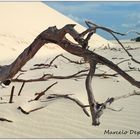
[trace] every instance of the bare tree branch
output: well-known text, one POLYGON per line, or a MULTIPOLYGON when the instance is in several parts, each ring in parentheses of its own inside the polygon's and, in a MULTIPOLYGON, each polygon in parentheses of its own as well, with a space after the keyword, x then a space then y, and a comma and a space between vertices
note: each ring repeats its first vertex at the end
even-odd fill
MULTIPOLYGON (((33 79, 25 79, 27 80, 23 79, 17 78, 10 80, 13 82, 33 82, 48 81, 50 79, 56 79, 60 80, 67 79, 78 79, 84 77, 88 76, 87 75, 88 69, 86 70, 82 70, 74 74, 66 76, 55 76, 52 74, 45 74, 41 77, 33 79)), ((101 77, 105 78, 110 77, 116 77, 120 74, 116 72, 117 73, 110 74, 106 72, 102 72, 104 73, 97 73, 93 75, 96 77, 101 77)), ((124 70, 124 72, 139 71, 138 69, 133 69, 129 66, 130 69, 126 70, 124 70)))
POLYGON ((22 107, 19 106, 17 109, 21 111, 21 112, 25 114, 29 114, 30 113, 41 109, 45 107, 44 106, 33 109, 29 111, 25 111, 22 107))
POLYGON ((83 109, 84 113, 89 117, 90 116, 88 112, 85 108, 85 105, 79 100, 75 98, 69 96, 69 94, 62 94, 64 95, 60 94, 51 94, 46 98, 62 98, 69 99, 73 101, 79 106, 83 109))
POLYGON ((99 120, 97 116, 97 112, 96 103, 92 89, 92 79, 94 75, 96 67, 96 63, 92 61, 89 62, 90 66, 90 69, 85 82, 87 92, 89 105, 90 105, 90 110, 92 118, 92 125, 99 125, 99 123, 100 125, 99 120))
POLYGON ((52 87, 58 83, 59 82, 56 82, 54 83, 48 87, 43 91, 39 93, 34 94, 37 95, 34 100, 38 100, 41 96, 45 95, 46 90, 47 91, 52 87))
POLYGON ((140 95, 140 91, 135 91, 135 90, 131 93, 130 93, 120 96, 113 97, 114 101, 124 98, 127 98, 131 96, 140 95))
POLYGON ((130 59, 127 59, 123 60, 117 63, 116 65, 122 64, 123 62, 130 61, 130 59))
POLYGON ((140 62, 137 60, 133 58, 132 54, 129 53, 129 52, 123 45, 119 40, 114 34, 115 33, 116 34, 123 35, 127 35, 125 34, 121 34, 123 33, 116 32, 108 28, 101 26, 96 25, 96 24, 89 21, 86 21, 86 23, 88 26, 89 28, 89 25, 93 25, 93 27, 94 29, 90 28, 92 27, 90 26, 89 30, 95 30, 95 28, 97 29, 98 28, 106 31, 112 35, 120 45, 125 51, 128 55, 129 56, 132 58, 130 59, 136 63, 140 64, 140 62))
POLYGON ((89 70, 80 70, 82 71, 78 71, 77 73, 71 75, 65 76, 55 76, 52 74, 45 74, 41 77, 34 79, 27 79, 29 80, 20 79, 18 78, 19 79, 15 78, 17 79, 12 79, 12 82, 35 82, 42 81, 46 81, 50 79, 67 79, 76 78, 84 76, 85 76, 87 75, 83 74, 89 70))
MULTIPOLYGON (((113 109, 108 107, 109 106, 116 101, 122 99, 128 98, 134 96, 139 96, 140 94, 140 92, 139 91, 135 91, 135 90, 131 93, 130 93, 119 96, 108 98, 105 102, 101 103, 97 103, 98 105, 98 113, 100 114, 99 118, 103 113, 103 112, 105 109, 109 109, 113 111, 118 111, 118 112, 122 110, 122 108, 118 110, 113 109)), ((90 105, 85 105, 85 107, 90 107, 90 105)))
POLYGON ((84 64, 86 63, 81 61, 80 62, 78 61, 74 61, 70 59, 62 54, 60 54, 58 55, 49 62, 51 63, 47 64, 43 63, 33 65, 36 67, 34 68, 30 68, 30 70, 33 70, 46 68, 53 67, 57 68, 59 66, 55 65, 52 65, 57 58, 61 57, 67 60, 68 60, 68 62, 76 64, 81 64, 79 65, 84 64))
POLYGON ((86 25, 88 26, 91 31, 93 27, 94 29, 92 30, 95 30, 95 28, 98 29, 98 28, 110 33, 119 34, 117 35, 125 36, 126 34, 121 33, 117 32, 105 27, 101 26, 98 25, 92 22, 87 20, 86 22, 85 20, 86 25))
POLYGON ((25 84, 25 83, 24 81, 18 93, 18 96, 20 96, 22 90, 25 84))
POLYGON ((9 103, 13 103, 13 98, 15 86, 12 86, 11 92, 10 96, 9 103))
POLYGON ((38 67, 32 68, 30 70, 40 69, 44 68, 48 68, 52 66, 56 67, 57 69, 57 66, 56 65, 52 65, 55 60, 59 57, 61 56, 61 54, 57 55, 53 60, 51 60, 49 64, 43 64, 45 63, 37 64, 33 65, 38 67))
MULTIPOLYGON (((54 100, 60 98, 68 99, 74 102, 79 106, 80 106, 80 109, 81 107, 83 111, 89 118, 90 116, 87 110, 86 109, 84 104, 79 100, 75 98, 68 96, 71 94, 51 94, 47 96, 47 100, 48 98, 50 102, 50 100, 54 100)), ((28 111, 24 110, 20 105, 17 109, 19 109, 22 113, 27 114, 31 113, 31 112, 39 110, 43 108, 45 108, 45 106, 39 107, 36 108, 28 111)), ((40 93, 44 93, 44 91, 46 91, 54 85, 55 83, 54 84, 50 86, 46 89, 42 92, 38 93, 37 93, 38 95, 37 98, 40 94, 42 96, 42 94, 40 93)), ((39 100, 40 96, 37 100, 36 98, 33 100, 28 101, 30 102, 32 101, 39 100)), ((42 102, 47 102, 49 101, 48 100, 44 101, 39 101, 42 102)))
POLYGON ((139 35, 140 35, 140 32, 138 32, 135 30, 131 30, 125 33, 127 34, 133 32, 139 35))
POLYGON ((4 118, 0 118, 0 121, 3 121, 10 122, 10 123, 14 121, 4 118))

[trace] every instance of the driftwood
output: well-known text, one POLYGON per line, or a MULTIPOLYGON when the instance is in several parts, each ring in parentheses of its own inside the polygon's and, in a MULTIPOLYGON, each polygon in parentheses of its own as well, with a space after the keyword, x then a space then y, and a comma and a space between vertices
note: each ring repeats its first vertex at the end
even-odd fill
POLYGON ((140 92, 139 91, 135 91, 135 90, 131 93, 130 93, 120 96, 113 97, 114 101, 124 98, 127 98, 131 96, 140 95, 140 92))
POLYGON ((65 76, 55 76, 52 74, 45 74, 41 77, 34 79, 30 79, 26 80, 17 78, 11 80, 14 82, 35 82, 42 81, 46 81, 50 79, 63 79, 61 80, 65 79, 78 78, 79 77, 86 76, 85 72, 89 71, 87 70, 80 70, 82 71, 78 71, 78 72, 71 75, 65 76))
MULTIPOLYGON (((24 66, 26 62, 30 60, 42 46, 46 43, 53 43, 57 44, 65 50, 70 53, 78 56, 83 58, 88 61, 88 60, 93 59, 95 62, 100 63, 106 65, 112 69, 117 72, 129 82, 133 85, 138 87, 139 89, 140 85, 140 82, 136 80, 127 74, 112 62, 101 56, 89 50, 85 49, 84 49, 78 45, 71 42, 67 39, 65 38, 65 34, 68 33, 80 44, 81 44, 83 40, 84 39, 79 36, 81 36, 74 28, 75 25, 71 24, 68 24, 61 29, 57 29, 56 26, 52 27, 50 27, 39 35, 37 37, 29 47, 25 49, 13 63, 9 65, 1 66, 0 71, 0 80, 3 81, 13 78, 18 71, 24 66)), ((89 31, 86 32, 86 33, 87 34, 89 31)), ((92 29, 89 30, 92 31, 92 29)))
POLYGON ((92 116, 92 124, 95 125, 99 125, 99 118, 101 115, 100 111, 108 102, 111 102, 111 100, 108 100, 104 103, 103 104, 104 106, 99 106, 97 102, 94 97, 91 87, 92 77, 94 76, 96 65, 97 64, 99 63, 107 66, 123 77, 125 79, 132 85, 138 88, 140 88, 140 81, 135 80, 135 79, 124 71, 118 66, 111 61, 104 57, 95 53, 95 52, 89 50, 88 42, 91 36, 95 33, 97 29, 101 29, 105 31, 110 33, 114 37, 127 53, 131 58, 131 60, 136 61, 128 52, 119 41, 115 35, 114 34, 124 35, 126 34, 119 33, 105 27, 99 26, 91 22, 87 21, 86 24, 87 24, 89 28, 83 32, 82 33, 78 33, 74 28, 75 24, 69 24, 58 30, 56 26, 50 27, 38 35, 28 48, 26 48, 17 58, 13 63, 9 65, 5 65, 0 67, 0 81, 3 82, 14 77, 29 60, 33 58, 33 57, 42 46, 46 43, 55 43, 69 53, 70 53, 79 57, 83 58, 86 63, 89 63, 90 67, 90 69, 85 82, 90 107, 90 111, 92 116), (65 36, 68 32, 78 44, 75 44, 67 39, 65 36), (87 35, 85 39, 83 38, 87 35))
MULTIPOLYGON (((98 111, 102 113, 103 113, 104 109, 109 109, 113 111, 120 111, 123 109, 117 110, 107 107, 109 106, 114 102, 119 100, 122 99, 123 99, 135 96, 140 96, 140 92, 139 91, 135 91, 135 89, 133 92, 119 96, 109 98, 103 103, 97 103, 98 107, 100 107, 100 109, 98 111)), ((85 105, 85 107, 90 107, 90 105, 85 105)))
POLYGON ((11 93, 9 103, 13 103, 13 98, 15 86, 13 86, 11 90, 11 93))
POLYGON ((4 118, 0 118, 0 121, 12 122, 14 121, 4 118))
POLYGON ((34 109, 29 111, 25 111, 22 107, 19 106, 17 109, 21 111, 21 112, 25 114, 29 114, 30 113, 41 109, 45 107, 44 106, 40 107, 34 109))
MULTIPOLYGON (((60 98, 68 99, 74 102, 80 107, 81 107, 85 114, 89 117, 90 116, 87 110, 86 109, 84 104, 79 100, 75 98, 69 96, 72 94, 51 94, 46 98, 49 99, 53 99, 51 98, 55 99, 60 98)), ((44 101, 43 100, 43 102, 44 102, 44 101)))
MULTIPOLYGON (((98 117, 96 118, 95 119, 97 122, 96 122, 95 121, 96 125, 100 125, 99 124, 100 124, 99 120, 98 120, 101 115, 102 115, 104 110, 107 109, 118 112, 119 112, 124 108, 118 109, 120 110, 116 110, 114 109, 109 107, 112 103, 121 99, 124 99, 129 97, 136 96, 140 95, 140 92, 138 91, 134 91, 131 93, 125 94, 121 96, 112 97, 107 99, 104 103, 100 103, 96 102, 96 106, 94 112, 94 113, 98 113, 95 115, 99 115, 95 117, 98 117), (98 124, 96 123, 99 122, 98 123, 98 124)), ((46 99, 49 99, 49 101, 52 100, 64 98, 64 99, 68 99, 74 102, 81 108, 82 108, 82 109, 87 116, 90 117, 90 115, 86 109, 88 107, 94 106, 95 104, 93 99, 93 104, 87 105, 85 105, 79 100, 70 96, 72 94, 49 94, 46 99)), ((36 108, 28 111, 26 111, 20 106, 16 109, 19 109, 22 113, 27 114, 28 114, 35 111, 45 108, 45 106, 39 107, 36 108)), ((44 100, 46 101, 39 101, 42 102, 48 102, 48 100, 44 100)), ((28 102, 35 101, 35 98, 34 100, 31 100, 28 102)), ((53 87, 51 86, 53 85, 49 86, 49 88, 53 87)), ((93 118, 95 116, 94 114, 93 118)))
POLYGON ((43 91, 39 93, 34 94, 37 95, 34 100, 39 100, 41 96, 45 95, 46 90, 47 91, 52 87, 58 83, 59 82, 56 82, 54 83, 48 87, 43 91))
MULTIPOLYGON (((42 102, 48 102, 48 100, 49 98, 49 102, 51 100, 61 99, 60 98, 68 99, 74 102, 81 108, 82 108, 83 112, 89 117, 90 117, 90 115, 86 109, 86 105, 85 105, 79 100, 75 98, 69 96, 72 94, 51 94, 47 96, 47 100, 45 101, 39 101, 42 102)), ((27 114, 32 113, 30 112, 36 111, 40 109, 45 108, 45 106, 39 107, 36 108, 32 110, 26 111, 21 107, 19 106, 17 109, 21 110, 22 113, 27 114)), ((38 99, 35 98, 35 99, 28 101, 31 102, 36 100, 40 100, 38 99)), ((53 85, 50 85, 52 86, 49 86, 50 89, 53 85)), ((41 93, 37 94, 40 95, 40 94, 41 93)), ((41 95, 42 97, 42 94, 41 95)))
MULTIPOLYGON (((88 68, 87 70, 83 70, 79 71, 74 74, 65 76, 56 76, 52 74, 45 74, 42 76, 38 78, 30 79, 25 79, 27 80, 19 78, 15 78, 10 81, 14 82, 26 82, 24 83, 28 82, 26 83, 31 82, 36 82, 47 81, 51 79, 59 79, 57 80, 71 79, 78 80, 80 78, 85 77, 89 74, 86 73, 90 70, 88 68)), ((112 74, 105 72, 101 73, 97 73, 93 75, 96 77, 101 77, 105 78, 112 77, 116 77, 120 74, 118 73, 114 73, 112 74)), ((123 71, 126 72, 139 71, 139 69, 133 68, 135 69, 129 68, 131 69, 125 70, 123 71)))
POLYGON ((18 96, 20 96, 22 90, 25 84, 25 83, 24 81, 18 93, 18 96))
POLYGON ((55 63, 53 66, 54 61, 60 57, 64 58, 65 59, 69 62, 75 64, 81 64, 79 65, 84 64, 86 63, 81 61, 79 62, 80 61, 75 61, 70 59, 62 54, 57 55, 55 58, 53 58, 48 64, 44 63, 36 64, 35 63, 34 68, 30 68, 30 70, 34 70, 46 68, 53 67, 58 68, 58 67, 55 63))

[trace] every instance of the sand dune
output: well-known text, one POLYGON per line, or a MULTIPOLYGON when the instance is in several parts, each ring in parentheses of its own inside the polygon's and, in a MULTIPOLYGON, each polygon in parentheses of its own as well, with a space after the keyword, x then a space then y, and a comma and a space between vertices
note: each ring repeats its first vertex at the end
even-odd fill
MULTIPOLYGON (((20 53, 23 49, 24 48, 28 46, 39 33, 51 26, 57 26, 57 28, 61 28, 67 24, 74 24, 78 25, 75 28, 80 32, 82 32, 85 28, 69 18, 61 14, 55 10, 40 2, 4 2, 0 3, 0 17, 1 21, 0 28, 1 31, 0 36, 1 48, 5 46, 5 47, 9 47, 14 50, 13 52, 17 54, 20 53), (18 53, 16 53, 16 49, 17 51, 18 53)), ((104 45, 108 45, 108 44, 112 45, 112 43, 107 40, 96 34, 91 40, 93 48, 94 47, 98 47, 104 45)), ((43 53, 45 52, 40 50, 38 54, 37 54, 38 56, 41 52, 41 55, 47 55, 43 53)), ((5 58, 9 56, 5 54, 5 58)))
MULTIPOLYGON (((35 98, 34 94, 43 90, 51 84, 56 81, 59 83, 47 91, 46 95, 53 94, 73 94, 73 97, 77 98, 87 105, 87 97, 84 83, 86 79, 82 79, 77 81, 73 79, 68 80, 52 80, 44 82, 26 83, 20 96, 17 95, 22 83, 13 83, 7 88, 0 88, 0 97, 3 97, 0 101, 0 117, 3 117, 13 121, 12 123, 0 121, 0 138, 140 138, 140 134, 112 135, 104 134, 105 130, 119 131, 124 130, 129 131, 131 130, 140 131, 140 122, 139 97, 133 97, 115 102, 111 107, 116 109, 125 108, 120 112, 114 112, 107 109, 101 119, 101 125, 97 127, 91 126, 91 118, 87 117, 79 107, 72 101, 64 99, 59 99, 48 102, 39 102, 41 101, 28 102, 30 100, 35 98), (28 111, 37 107, 46 107, 44 108, 33 112, 27 115, 22 113, 21 111, 17 109, 20 106, 28 111), (14 103, 10 104, 8 103, 11 89, 14 84, 15 88, 15 92, 13 99, 14 103)), ((40 32, 50 26, 56 25, 60 28, 69 23, 75 23, 75 22, 40 2, 11 2, 2 2, 0 5, 0 16, 1 20, 0 29, 1 30, 0 37, 0 65, 9 64, 27 47, 40 32)), ((28 72, 20 77, 26 79, 33 78, 37 78, 41 76, 45 73, 52 73, 56 75, 69 75, 86 67, 86 65, 82 66, 77 66, 73 64, 68 64, 67 61, 60 58, 54 63, 59 66, 57 69, 46 69, 30 71, 29 69, 35 64, 46 62, 46 60, 54 58, 58 54, 62 53, 74 60, 79 58, 66 53, 66 52, 59 48, 55 47, 51 44, 49 47, 42 47, 35 57, 22 68, 28 70, 28 72)), ((113 77, 105 79, 103 78, 95 77, 93 81, 93 88, 96 99, 100 102, 104 101, 109 97, 117 96, 128 93, 136 89, 121 77, 113 77)), ((124 51, 117 48, 116 50, 96 48, 95 52, 104 56, 116 63, 128 58, 128 57, 124 51)), ((95 46, 100 46, 104 44, 112 43, 97 35, 95 35, 95 39, 100 41, 91 40, 91 43, 95 44, 95 46)), ((135 48, 136 46, 139 48, 130 51, 136 57, 140 56, 140 44, 138 43, 127 42, 126 46, 130 45, 135 48)), ((113 73, 110 69, 104 66, 100 66, 100 70, 97 70, 98 74, 102 70, 113 73)), ((128 72, 137 79, 140 79, 139 72, 135 71, 136 72, 128 72)), ((128 69, 127 61, 119 66, 124 69, 128 69)), ((76 23, 79 26, 75 27, 80 31, 84 30, 85 28, 76 23)), ((42 96, 41 100, 46 100, 46 96, 42 96)), ((132 63, 133 66, 139 67, 139 66, 132 63)))

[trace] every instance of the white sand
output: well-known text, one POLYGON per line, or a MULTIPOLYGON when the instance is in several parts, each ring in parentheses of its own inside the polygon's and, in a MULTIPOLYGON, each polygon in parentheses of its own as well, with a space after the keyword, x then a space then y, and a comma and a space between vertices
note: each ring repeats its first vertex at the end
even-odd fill
MULTIPOLYGON (((22 91, 21 96, 16 96, 22 83, 12 83, 8 88, 0 89, 0 95, 3 99, 0 102, 8 102, 11 88, 14 84, 15 88, 14 104, 0 104, 0 117, 4 117, 13 121, 13 123, 3 122, 0 121, 0 138, 140 138, 140 135, 131 134, 123 135, 104 135, 104 130, 133 130, 140 131, 140 111, 139 107, 140 103, 139 101, 140 97, 133 97, 115 102, 111 107, 116 109, 125 108, 120 112, 113 112, 107 109, 101 119, 101 125, 97 127, 91 126, 91 118, 88 118, 76 104, 71 101, 62 99, 47 103, 40 103, 39 101, 27 103, 29 102, 26 102, 34 98, 34 94, 41 91, 54 82, 58 81, 58 85, 56 85, 45 94, 55 93, 60 94, 65 94, 70 93, 75 95, 72 96, 79 98, 83 103, 87 104, 87 98, 84 84, 85 78, 78 81, 73 80, 52 80, 44 82, 27 83, 22 91), (21 113, 16 107, 21 106, 27 111, 36 107, 47 106, 40 110, 33 112, 28 115, 21 113)), ((9 64, 27 47, 40 32, 50 26, 56 25, 60 28, 69 23, 76 23, 40 2, 18 2, 6 3, 2 2, 0 5, 0 17, 1 21, 0 28, 0 65, 9 64)), ((96 99, 101 102, 112 96, 120 95, 128 93, 136 89, 121 77, 105 79, 95 77, 93 81, 93 88, 96 99)), ((44 73, 53 73, 59 75, 67 75, 72 74, 83 67, 65 63, 60 59, 54 63, 59 65, 59 68, 50 70, 46 69, 33 71, 29 71, 21 77, 26 79, 39 77, 44 73)), ((61 49, 49 44, 49 47, 42 47, 35 57, 25 65, 23 69, 28 69, 33 66, 33 64, 46 62, 47 58, 52 58, 57 54, 63 53, 73 59, 75 59, 75 56, 69 55, 61 49)), ((116 63, 122 60, 120 58, 128 58, 124 51, 115 51, 107 49, 106 50, 100 49, 96 49, 96 52, 108 58, 116 63), (111 59, 114 57, 119 57, 120 59, 111 59)), ((99 43, 92 40, 93 46, 102 46, 102 44, 113 44, 95 34, 95 38, 101 42, 99 43)), ((135 57, 139 59, 140 53, 139 49, 131 50, 135 57)), ((140 79, 139 72, 130 72, 137 80, 140 79)), ((140 43, 128 43, 124 45, 130 45, 134 47, 139 47, 140 43)), ((109 68, 101 65, 100 69, 112 72, 109 68)), ((120 65, 121 68, 128 69, 127 62, 120 65)), ((80 32, 84 29, 82 26, 78 25, 77 28, 80 32)), ((45 100, 45 95, 41 100, 45 100)))

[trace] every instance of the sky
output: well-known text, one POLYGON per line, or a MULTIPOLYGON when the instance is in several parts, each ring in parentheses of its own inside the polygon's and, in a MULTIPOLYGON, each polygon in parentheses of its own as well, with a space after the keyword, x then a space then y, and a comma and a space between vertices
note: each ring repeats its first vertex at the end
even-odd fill
MULTIPOLYGON (((89 20, 97 24, 108 27, 116 31, 124 33, 131 30, 135 30, 139 32, 140 32, 140 1, 134 2, 115 2, 103 1, 105 2, 85 1, 60 1, 46 1, 44 3, 58 11, 74 20, 82 25, 86 27, 85 20, 89 20)), ((100 30, 96 32, 107 39, 113 39, 111 35, 100 30)), ((129 39, 137 37, 137 35, 131 32, 126 37, 116 36, 120 39, 129 39)))

